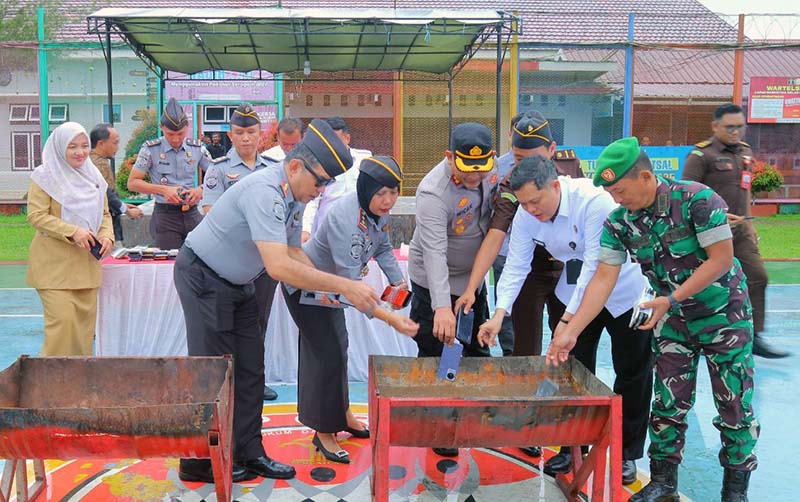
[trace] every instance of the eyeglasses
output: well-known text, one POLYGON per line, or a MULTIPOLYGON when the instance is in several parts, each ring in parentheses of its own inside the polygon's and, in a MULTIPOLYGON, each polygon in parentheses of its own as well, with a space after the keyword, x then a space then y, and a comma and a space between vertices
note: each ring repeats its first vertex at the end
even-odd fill
POLYGON ((303 164, 304 168, 315 178, 315 187, 319 188, 321 187, 325 187, 336 181, 332 178, 323 178, 316 173, 304 160, 300 159, 303 164))
POLYGON ((746 128, 746 124, 741 124, 739 125, 728 125, 724 126, 724 127, 727 132, 727 133, 732 134, 737 131, 742 131, 746 128))

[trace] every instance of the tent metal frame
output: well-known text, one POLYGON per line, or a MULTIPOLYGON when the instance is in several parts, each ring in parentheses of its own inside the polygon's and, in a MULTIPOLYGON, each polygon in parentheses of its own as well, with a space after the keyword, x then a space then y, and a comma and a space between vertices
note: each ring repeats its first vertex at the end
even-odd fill
MULTIPOLYGON (((494 38, 496 49, 496 144, 500 144, 501 118, 502 67, 507 47, 513 36, 521 33, 522 19, 518 16, 500 10, 493 18, 470 17, 470 11, 458 11, 457 18, 398 15, 402 10, 387 9, 378 17, 354 17, 362 25, 357 44, 337 46, 321 51, 315 48, 313 54, 319 56, 353 54, 352 67, 328 71, 351 71, 354 78, 356 71, 392 72, 392 81, 440 81, 444 79, 405 78, 404 71, 411 71, 445 76, 448 83, 448 122, 451 130, 453 125, 453 79, 477 53, 494 38), (426 35, 426 23, 420 26, 398 68, 380 68, 372 70, 357 67, 361 49, 383 49, 385 58, 392 29, 387 30, 387 43, 382 46, 373 45, 362 46, 361 42, 369 26, 376 33, 382 28, 427 20, 441 22, 443 29, 437 36, 463 35, 461 28, 455 26, 458 19, 468 19, 471 24, 482 25, 469 44, 461 52, 445 51, 425 51, 426 55, 455 55, 455 61, 445 73, 434 73, 406 65, 415 40, 426 35), (451 21, 452 30, 448 31, 448 21, 451 21)), ((141 9, 113 9, 109 14, 106 8, 87 17, 87 32, 98 36, 107 67, 108 108, 113 111, 112 34, 123 40, 154 74, 160 77, 159 109, 163 109, 164 84, 167 79, 166 71, 158 65, 156 58, 146 45, 139 44, 135 38, 136 34, 193 34, 211 70, 224 70, 212 51, 203 44, 203 35, 215 33, 213 21, 230 21, 235 18, 220 15, 220 9, 210 9, 217 15, 210 15, 200 8, 191 19, 175 15, 175 9, 152 9, 166 13, 157 22, 148 23, 134 17, 124 17, 126 12, 133 13, 141 9), (136 20, 137 29, 130 29, 125 23, 131 19, 136 20), (163 27, 166 22, 166 30, 154 31, 156 27, 163 27), (201 18, 205 22, 190 22, 201 18)), ((294 35, 294 50, 284 54, 297 56, 297 71, 302 71, 304 62, 308 60, 311 53, 307 36, 317 34, 324 28, 326 36, 336 36, 342 19, 348 17, 340 12, 335 16, 279 18, 235 16, 240 36, 250 41, 247 45, 236 46, 237 54, 252 54, 260 66, 262 62, 252 35, 294 35), (280 29, 264 29, 267 21, 273 26, 278 25, 280 29), (313 19, 317 22, 313 25, 309 22, 313 19)), ((160 49, 160 54, 183 54, 195 56, 197 52, 177 49, 166 52, 160 49)), ((253 80, 276 80, 275 74, 267 67, 252 68, 273 73, 270 79, 259 78, 253 80)), ((337 35, 353 37, 352 33, 341 32, 337 35)))

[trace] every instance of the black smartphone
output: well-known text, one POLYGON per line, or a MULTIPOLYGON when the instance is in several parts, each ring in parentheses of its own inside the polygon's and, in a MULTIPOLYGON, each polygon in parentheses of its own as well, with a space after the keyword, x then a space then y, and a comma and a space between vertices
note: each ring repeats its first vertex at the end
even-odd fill
POLYGON ((456 322, 457 322, 456 329, 456 338, 466 345, 471 344, 474 319, 474 311, 472 310, 467 314, 463 314, 463 310, 461 307, 458 311, 456 322))
POLYGON ((101 242, 95 236, 95 240, 94 242, 91 246, 89 250, 92 255, 98 260, 102 260, 102 253, 101 255, 102 246, 101 242))

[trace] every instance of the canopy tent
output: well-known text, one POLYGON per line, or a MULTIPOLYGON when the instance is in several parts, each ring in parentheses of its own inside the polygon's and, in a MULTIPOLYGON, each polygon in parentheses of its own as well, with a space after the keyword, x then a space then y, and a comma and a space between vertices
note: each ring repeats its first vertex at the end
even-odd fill
POLYGON ((111 69, 111 34, 119 35, 147 65, 164 80, 165 70, 188 74, 205 70, 228 70, 239 71, 264 70, 271 73, 302 72, 307 76, 313 71, 415 71, 447 75, 449 86, 449 118, 452 127, 452 78, 488 39, 495 37, 497 54, 496 119, 499 136, 501 79, 504 42, 520 30, 520 18, 504 12, 489 10, 389 9, 298 9, 271 8, 104 8, 87 17, 88 32, 97 34, 105 48, 109 109, 113 109, 113 91, 111 69))

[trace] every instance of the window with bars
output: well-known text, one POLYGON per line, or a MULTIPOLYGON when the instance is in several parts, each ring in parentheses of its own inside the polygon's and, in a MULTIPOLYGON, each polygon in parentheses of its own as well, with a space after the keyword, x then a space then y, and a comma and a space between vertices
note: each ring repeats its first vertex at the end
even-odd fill
POLYGON ((39 132, 11 132, 11 144, 12 150, 11 154, 12 160, 12 169, 18 171, 31 170, 41 163, 41 136, 39 132))

